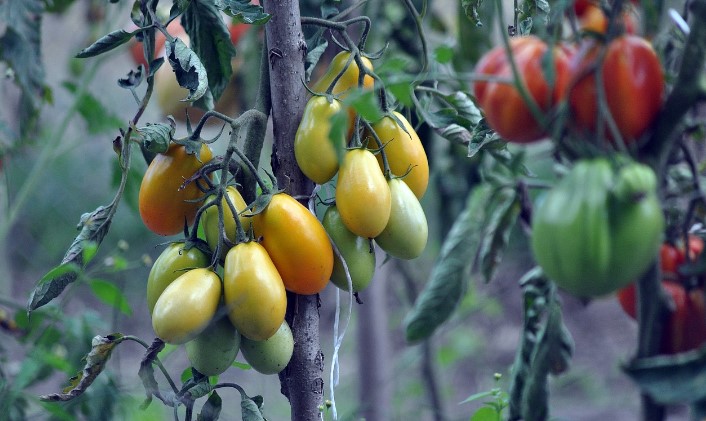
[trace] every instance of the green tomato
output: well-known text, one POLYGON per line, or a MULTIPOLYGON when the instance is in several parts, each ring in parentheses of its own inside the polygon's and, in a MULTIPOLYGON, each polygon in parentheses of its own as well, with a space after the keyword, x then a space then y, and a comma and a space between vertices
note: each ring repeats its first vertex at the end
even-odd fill
POLYGON ((184 243, 171 243, 160 255, 154 263, 149 274, 147 284, 147 302, 150 313, 152 315, 156 301, 165 289, 170 284, 177 278, 190 269, 206 267, 210 263, 207 255, 195 247, 193 247, 188 250, 184 250, 184 243))
POLYGON ((207 376, 214 376, 219 375, 226 371, 232 364, 238 353, 240 348, 241 336, 229 320, 225 315, 217 320, 212 320, 208 327, 191 341, 187 342, 185 346, 188 359, 196 370, 207 376))
POLYGON ((222 289, 220 277, 214 272, 207 268, 191 269, 177 278, 163 291, 155 304, 152 315, 152 324, 156 335, 165 342, 173 344, 180 344, 185 343, 194 338, 206 328, 214 316, 221 298, 222 289))
POLYGON ((336 206, 331 206, 325 212, 322 223, 325 229, 341 255, 334 254, 334 262, 331 280, 336 286, 346 291, 350 290, 341 258, 346 262, 351 278, 353 292, 359 292, 366 288, 372 279, 374 274, 376 261, 375 254, 368 239, 356 235, 347 229, 336 206))
POLYGON ((263 341, 255 341, 243 336, 241 344, 241 351, 246 361, 257 371, 263 374, 275 374, 280 372, 286 367, 290 360, 293 352, 294 342, 293 336, 290 328, 286 321, 284 321, 274 335, 268 339, 263 341))
POLYGON ((624 164, 616 173, 610 163, 605 158, 578 162, 568 174, 535 207, 532 224, 532 249, 536 260, 548 277, 569 292, 582 297, 596 297, 616 291, 639 277, 655 259, 661 245, 664 226, 664 219, 656 191, 656 176, 649 167, 635 163, 624 164))
POLYGON ((376 243, 389 255, 402 259, 413 259, 421 255, 426 246, 428 235, 428 224, 422 206, 411 188, 401 179, 390 179, 388 183, 391 194, 391 211, 389 220, 383 231, 375 239, 376 243))
MULTIPOLYGON (((212 251, 215 251, 220 235, 219 231, 218 210, 217 206, 210 206, 204 212, 201 218, 201 222, 204 228, 204 233, 206 241, 212 251)), ((236 222, 224 195, 221 201, 224 219, 224 227, 228 240, 235 244, 236 239, 236 222)), ((226 187, 226 193, 238 213, 242 212, 247 206, 240 192, 233 186, 226 187)), ((246 232, 250 229, 251 218, 240 217, 241 224, 246 232)), ((229 249, 224 245, 223 249, 220 254, 223 261, 229 249)), ((207 203, 214 200, 216 196, 211 196, 204 202, 207 203)))

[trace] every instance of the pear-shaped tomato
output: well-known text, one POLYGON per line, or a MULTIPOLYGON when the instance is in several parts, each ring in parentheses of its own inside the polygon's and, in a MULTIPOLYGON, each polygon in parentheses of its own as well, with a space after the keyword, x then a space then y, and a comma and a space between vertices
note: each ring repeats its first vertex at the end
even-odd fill
MULTIPOLYGON (((426 153, 416 132, 404 116, 398 112, 394 112, 394 116, 398 119, 400 123, 390 116, 386 116, 371 126, 384 145, 384 149, 392 174, 399 176, 407 175, 402 179, 412 190, 417 198, 421 198, 426 191, 429 179, 429 166, 426 153)), ((370 138, 368 148, 378 148, 374 141, 370 138)), ((383 168, 382 154, 378 154, 377 158, 381 168, 383 168)))
POLYGON ((337 207, 335 205, 328 208, 324 215, 322 223, 341 256, 334 255, 334 263, 331 281, 338 287, 344 290, 349 291, 348 281, 341 257, 345 262, 350 275, 353 292, 359 292, 366 288, 372 279, 374 274, 376 261, 375 254, 368 239, 355 235, 344 225, 337 207))
POLYGON ((307 103, 299 126, 295 135, 294 146, 295 157, 298 165, 303 173, 317 184, 323 184, 330 180, 338 170, 339 165, 338 156, 345 146, 344 132, 335 139, 331 139, 331 118, 342 110, 341 103, 335 99, 328 100, 325 96, 314 96, 307 103))
POLYGON ((290 328, 285 320, 281 325, 275 334, 266 340, 262 341, 254 341, 244 337, 241 344, 241 350, 244 358, 255 370, 263 374, 275 374, 280 372, 286 367, 290 360, 293 352, 294 342, 293 336, 290 328))
POLYGON ((421 255, 425 248, 428 236, 428 226, 424 211, 419 201, 407 184, 401 179, 392 179, 388 181, 392 199, 391 214, 387 225, 380 235, 375 238, 376 243, 389 255, 403 259, 413 259, 421 255))
POLYGON ((214 376, 219 375, 226 371, 232 364, 238 353, 240 348, 241 336, 229 320, 227 316, 223 315, 222 317, 212 320, 206 329, 185 345, 187 356, 193 367, 201 373, 207 376, 214 376))
POLYGON ((333 251, 329 240, 323 227, 316 217, 305 207, 292 197, 284 193, 279 193, 274 195, 266 208, 252 218, 256 237, 261 237, 262 246, 266 249, 282 279, 287 290, 304 295, 316 294, 325 288, 330 278, 333 266, 333 251))
POLYGON ((385 227, 390 217, 391 205, 390 189, 373 153, 365 149, 354 149, 346 152, 338 176, 335 195, 337 206, 343 221, 347 228, 356 235, 366 238, 373 238, 379 235, 385 227))
POLYGON ((194 246, 188 250, 184 250, 184 243, 173 243, 166 248, 160 255, 154 263, 149 274, 147 284, 147 303, 150 314, 152 314, 156 301, 168 285, 180 276, 190 269, 206 267, 209 263, 208 256, 203 252, 194 246))
MULTIPOLYGON (((211 206, 205 210, 201 217, 201 221, 204 228, 205 238, 211 250, 215 251, 218 241, 220 233, 219 232, 218 209, 216 206, 211 206)), ((225 232, 228 239, 234 244, 236 240, 236 221, 224 195, 221 202, 223 211, 225 232)), ((234 186, 228 186, 225 192, 238 213, 243 211, 247 206, 242 196, 234 186)), ((239 217, 244 230, 248 231, 251 218, 239 217)), ((228 250, 224 248, 220 257, 224 258, 228 250)), ((214 200, 215 196, 210 196, 206 201, 207 203, 214 200)))
POLYGON ((184 146, 173 143, 164 154, 157 154, 144 174, 139 193, 139 210, 143 221, 147 228, 160 235, 172 235, 180 233, 183 229, 185 224, 191 225, 202 202, 197 200, 201 197, 202 193, 195 182, 191 182, 182 189, 182 185, 186 179, 192 177, 203 165, 212 158, 212 152, 206 144, 202 145, 199 156, 187 153, 184 146))
POLYGON ((221 295, 221 280, 217 274, 207 268, 191 269, 177 278, 163 291, 155 304, 152 316, 152 324, 156 335, 165 342, 173 344, 182 344, 194 338, 206 328, 216 312, 221 295))
MULTIPOLYGON (((343 69, 349 59, 351 52, 344 51, 337 54, 333 59, 327 71, 313 86, 312 90, 315 92, 325 92, 335 78, 343 69)), ((355 60, 353 60, 339 79, 331 92, 335 95, 340 93, 342 98, 358 86, 359 72, 359 68, 355 60)), ((374 79, 369 75, 364 76, 362 88, 368 90, 372 89, 374 85, 374 79)), ((361 56, 361 61, 366 69, 373 70, 373 66, 371 62, 368 58, 361 56)))
POLYGON ((283 322, 287 303, 286 294, 282 279, 264 247, 256 242, 238 243, 231 249, 226 256, 224 267, 224 301, 231 321, 236 328, 243 336, 253 340, 264 340, 272 336, 283 322))

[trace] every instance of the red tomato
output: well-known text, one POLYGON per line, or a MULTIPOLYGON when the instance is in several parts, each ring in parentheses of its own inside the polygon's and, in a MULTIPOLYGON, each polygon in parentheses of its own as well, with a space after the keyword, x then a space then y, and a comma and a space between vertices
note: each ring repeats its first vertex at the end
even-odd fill
MULTIPOLYGON (((580 51, 575 55, 570 65, 571 83, 572 88, 569 93, 569 103, 572 116, 571 122, 578 130, 596 134, 598 118, 597 91, 595 72, 588 71, 600 55, 601 48, 606 48, 603 64, 600 69, 603 79, 603 84, 608 110, 615 122, 619 132, 625 142, 633 142, 649 128, 661 108, 664 96, 664 78, 659 59, 651 44, 643 38, 632 35, 624 35, 615 39, 606 46, 601 45, 595 39, 587 40, 580 51)), ((613 137, 606 131, 608 138, 613 137)))
MULTIPOLYGON (((668 243, 664 243, 661 247, 660 252, 660 257, 662 272, 668 279, 673 280, 679 276, 678 267, 687 262, 687 257, 683 245, 677 246, 668 243)), ((699 237, 694 235, 689 235, 689 261, 692 261, 702 253, 704 246, 703 240, 699 237)))
MULTIPOLYGON (((536 119, 514 84, 495 82, 480 82, 475 85, 474 92, 480 106, 485 112, 487 124, 506 140, 521 143, 533 142, 546 136, 546 130, 536 119)), ((569 60, 563 48, 555 48, 552 52, 554 60, 554 84, 549 84, 542 69, 542 61, 549 48, 545 42, 534 36, 512 38, 511 49, 522 83, 542 113, 547 113, 561 98, 568 81, 568 66, 569 60)), ((488 52, 476 65, 476 73, 512 79, 512 71, 503 46, 499 46, 488 52)))

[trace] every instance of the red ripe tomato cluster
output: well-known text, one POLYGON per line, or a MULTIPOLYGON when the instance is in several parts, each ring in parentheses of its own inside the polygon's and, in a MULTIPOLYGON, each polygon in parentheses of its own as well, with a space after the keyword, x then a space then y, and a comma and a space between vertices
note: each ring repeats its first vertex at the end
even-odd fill
MULTIPOLYGON (((548 137, 553 128, 559 106, 567 101, 569 113, 567 123, 572 132, 581 138, 604 139, 614 142, 633 143, 648 131, 661 107, 664 97, 664 77, 659 58, 648 40, 631 33, 631 26, 626 21, 627 33, 605 42, 595 37, 587 37, 575 45, 562 43, 551 46, 541 39, 534 36, 517 37, 510 40, 511 61, 504 46, 498 46, 486 53, 477 64, 475 70, 479 80, 474 85, 474 92, 477 102, 484 111, 488 125, 506 140, 519 143, 533 142, 548 137)), ((603 22, 586 23, 596 32, 605 32, 606 21, 601 8, 588 1, 575 3, 578 19, 591 19, 591 13, 600 13, 603 22)))
MULTIPOLYGON (((661 267, 663 275, 662 286, 670 297, 673 305, 668 321, 665 325, 660 346, 660 352, 664 354, 671 354, 688 351, 697 348, 706 342, 706 307, 704 301, 704 291, 700 281, 693 283, 679 272, 680 267, 687 262, 685 248, 665 243, 660 250, 661 267)), ((637 316, 637 307, 636 286, 634 283, 618 291, 617 297, 624 312, 635 320, 637 316)), ((704 246, 703 239, 692 235, 689 239, 689 258, 693 261, 703 250, 704 246)))

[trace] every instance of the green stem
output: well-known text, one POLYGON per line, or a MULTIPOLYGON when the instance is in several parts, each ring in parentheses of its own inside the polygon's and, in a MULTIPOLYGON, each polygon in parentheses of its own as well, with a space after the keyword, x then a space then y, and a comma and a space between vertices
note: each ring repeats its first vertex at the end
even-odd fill
POLYGON ((411 0, 401 0, 404 4, 407 9, 412 15, 414 19, 417 32, 421 43, 422 51, 422 67, 419 74, 425 74, 428 69, 428 47, 425 35, 424 36, 422 17, 414 5, 411 0))

